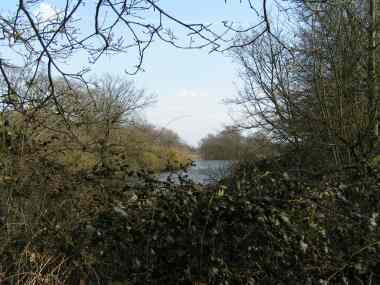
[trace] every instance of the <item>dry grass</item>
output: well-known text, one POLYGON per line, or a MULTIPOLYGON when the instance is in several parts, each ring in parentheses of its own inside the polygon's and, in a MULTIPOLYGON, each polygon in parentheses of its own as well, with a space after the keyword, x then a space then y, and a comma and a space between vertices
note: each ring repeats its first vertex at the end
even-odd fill
POLYGON ((7 281, 8 280, 13 282, 13 284, 20 285, 61 285, 66 284, 66 278, 68 275, 65 268, 66 259, 62 257, 53 257, 43 253, 38 252, 34 250, 27 246, 19 258, 17 265, 17 269, 16 273, 12 276, 6 276, 3 281, 7 281))

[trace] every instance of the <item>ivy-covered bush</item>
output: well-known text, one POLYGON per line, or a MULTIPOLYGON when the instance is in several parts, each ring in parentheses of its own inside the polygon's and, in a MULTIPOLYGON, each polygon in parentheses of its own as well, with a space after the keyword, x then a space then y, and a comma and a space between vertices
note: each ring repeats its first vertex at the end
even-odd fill
POLYGON ((364 177, 324 179, 313 183, 300 182, 286 174, 260 170, 252 164, 237 170, 235 175, 228 183, 202 189, 183 178, 181 185, 157 181, 145 171, 113 174, 107 169, 78 174, 66 173, 64 168, 49 162, 37 161, 33 167, 34 171, 23 175, 13 182, 1 182, 2 194, 8 198, 7 203, 2 206, 1 218, 0 257, 2 276, 22 284, 79 284, 80 279, 97 284, 111 281, 126 284, 206 284, 380 284, 380 260, 379 256, 380 236, 379 222, 380 200, 380 176, 375 173, 364 177), (38 279, 40 283, 31 283, 38 279))

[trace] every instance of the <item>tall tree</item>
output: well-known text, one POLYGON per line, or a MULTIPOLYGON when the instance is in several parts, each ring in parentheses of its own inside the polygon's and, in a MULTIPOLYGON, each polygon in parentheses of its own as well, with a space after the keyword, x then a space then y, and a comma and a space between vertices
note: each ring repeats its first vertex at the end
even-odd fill
POLYGON ((242 127, 264 127, 277 139, 283 139, 298 147, 313 149, 326 154, 318 157, 336 165, 358 162, 371 156, 376 148, 377 111, 378 99, 378 71, 377 64, 379 52, 375 45, 377 24, 372 1, 352 1, 336 3, 324 2, 303 3, 300 15, 302 22, 295 37, 299 39, 294 44, 287 42, 288 36, 281 42, 275 41, 271 35, 264 37, 253 46, 235 49, 235 56, 242 67, 241 77, 245 86, 234 102, 242 107, 243 114, 254 123, 242 127))

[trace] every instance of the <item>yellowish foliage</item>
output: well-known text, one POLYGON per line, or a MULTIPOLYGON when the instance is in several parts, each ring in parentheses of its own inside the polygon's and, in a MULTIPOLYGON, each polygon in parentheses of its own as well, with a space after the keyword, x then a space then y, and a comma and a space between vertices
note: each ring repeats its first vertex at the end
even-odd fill
POLYGON ((92 169, 96 166, 97 162, 97 159, 95 154, 87 152, 76 150, 67 150, 62 153, 58 154, 57 160, 62 163, 66 166, 73 171, 77 171, 88 170, 92 169))

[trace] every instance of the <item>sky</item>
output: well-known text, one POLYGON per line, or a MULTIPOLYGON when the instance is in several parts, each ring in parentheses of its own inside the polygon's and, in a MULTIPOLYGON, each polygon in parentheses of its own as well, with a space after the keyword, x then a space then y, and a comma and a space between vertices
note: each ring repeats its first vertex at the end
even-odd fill
MULTIPOLYGON (((201 138, 210 133, 215 133, 221 130, 223 126, 231 123, 228 111, 229 107, 224 104, 222 100, 233 97, 237 91, 235 84, 237 72, 237 67, 232 63, 232 59, 217 53, 209 55, 207 51, 196 50, 190 51, 179 50, 169 46, 159 44, 150 49, 145 56, 144 71, 132 77, 137 87, 144 89, 149 93, 153 93, 157 99, 155 104, 145 110, 144 114, 147 120, 155 125, 172 129, 178 133, 183 140, 191 145, 196 146, 201 138)), ((99 72, 104 71, 119 74, 123 72, 123 66, 116 66, 113 57, 104 57, 99 63, 99 72), (115 66, 110 71, 106 66, 115 66)))
MULTIPOLYGON (((232 123, 229 112, 229 108, 223 101, 236 95, 238 78, 238 66, 234 64, 232 58, 220 53, 209 53, 209 49, 199 50, 180 50, 166 44, 158 42, 147 51, 143 66, 145 71, 134 77, 137 86, 157 95, 157 103, 144 112, 148 121, 158 126, 170 128, 177 132, 183 140, 193 146, 197 146, 200 140, 208 134, 220 131, 224 126, 232 123)), ((220 22, 226 19, 231 20, 247 21, 247 17, 252 17, 251 12, 247 13, 246 6, 236 1, 234 5, 230 3, 225 5, 223 0, 207 0, 177 1, 161 1, 161 5, 171 11, 180 18, 187 21, 207 23, 214 22, 220 22)), ((103 58, 98 64, 103 67, 112 66, 115 58, 103 58)), ((120 66, 114 68, 123 69, 120 66)))
MULTIPOLYGON (((201 138, 210 133, 215 133, 221 130, 224 126, 232 123, 229 113, 229 107, 224 104, 224 100, 235 96, 238 91, 238 67, 228 55, 219 53, 209 53, 209 49, 195 50, 181 50, 164 43, 157 41, 146 51, 143 67, 144 71, 132 77, 125 74, 125 69, 133 64, 136 56, 133 52, 115 56, 104 56, 92 67, 92 74, 101 75, 107 73, 118 75, 123 75, 135 81, 136 86, 156 95, 157 100, 155 104, 144 111, 145 118, 151 123, 157 126, 169 128, 177 132, 184 141, 190 145, 197 146, 201 138)), ((254 22, 255 16, 253 12, 249 10, 246 1, 232 0, 226 2, 222 0, 194 0, 190 1, 180 0, 161 0, 160 4, 165 10, 186 22, 209 23, 221 23, 224 19, 245 25, 254 22)), ((40 13, 41 17, 48 18, 54 16, 55 8, 62 6, 62 0, 46 0, 39 3, 36 13, 40 13)), ((82 20, 81 28, 86 29, 86 18, 90 17, 94 11, 89 3, 86 8, 79 11, 82 20)), ((70 64, 74 68, 87 65, 87 58, 83 56, 74 60, 70 64)), ((2 0, 0 5, 0 9, 14 9, 16 1, 10 0, 2 0)))

